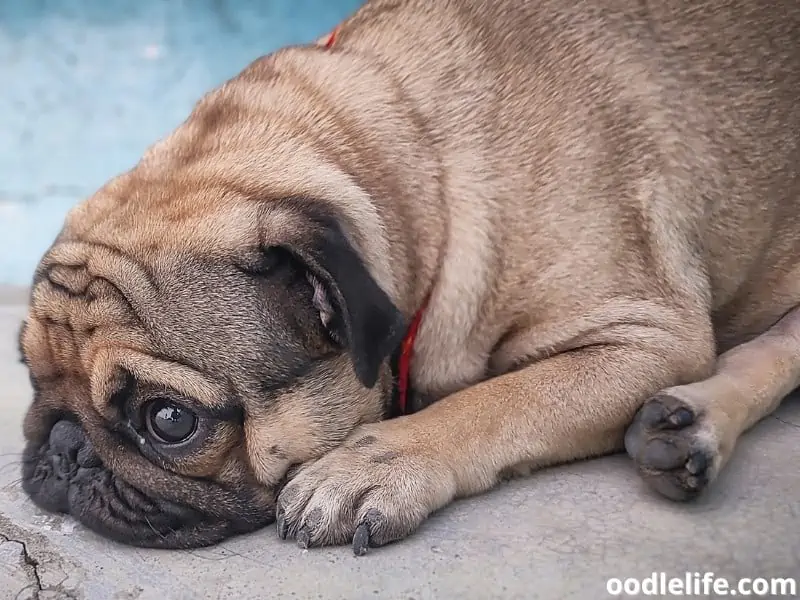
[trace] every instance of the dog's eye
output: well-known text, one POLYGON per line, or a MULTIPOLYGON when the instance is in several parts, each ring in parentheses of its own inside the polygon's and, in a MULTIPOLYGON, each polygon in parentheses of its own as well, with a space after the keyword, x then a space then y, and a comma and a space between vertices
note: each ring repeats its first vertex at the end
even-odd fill
POLYGON ((156 399, 148 404, 146 408, 146 425, 149 433, 158 441, 165 444, 177 444, 186 441, 192 437, 197 430, 198 418, 194 413, 186 408, 166 399, 156 399))
POLYGON ((238 267, 247 274, 254 276, 265 276, 270 274, 286 257, 286 252, 280 248, 276 247, 262 247, 257 250, 245 255, 238 257, 238 267))

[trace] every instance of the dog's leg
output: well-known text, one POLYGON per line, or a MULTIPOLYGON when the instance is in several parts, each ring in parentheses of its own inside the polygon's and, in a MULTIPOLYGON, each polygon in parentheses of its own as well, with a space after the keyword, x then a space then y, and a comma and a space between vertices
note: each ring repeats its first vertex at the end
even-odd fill
POLYGON ((639 411, 624 438, 627 451, 637 464, 644 479, 661 494, 678 501, 695 497, 715 478, 731 456, 740 435, 777 408, 783 399, 800 384, 800 308, 795 308, 764 334, 721 355, 713 375, 700 382, 665 389, 648 400, 639 411))
POLYGON ((304 546, 353 541, 356 552, 407 536, 432 512, 457 498, 485 491, 520 466, 535 468, 623 449, 624 432, 644 400, 662 388, 707 377, 716 359, 709 325, 693 327, 694 341, 651 327, 620 326, 609 332, 605 342, 550 357, 458 392, 413 415, 360 427, 343 445, 304 468, 286 486, 278 498, 278 529, 281 537, 294 537, 304 546), (626 345, 624 336, 638 341, 626 345), (695 333, 707 329, 706 336, 695 333))

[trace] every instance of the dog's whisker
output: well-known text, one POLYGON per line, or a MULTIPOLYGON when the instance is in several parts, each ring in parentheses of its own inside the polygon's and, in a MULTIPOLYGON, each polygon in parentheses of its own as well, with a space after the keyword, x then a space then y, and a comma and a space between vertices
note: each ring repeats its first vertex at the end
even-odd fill
POLYGON ((166 536, 162 533, 157 530, 152 524, 147 515, 144 515, 144 519, 147 524, 154 533, 162 539, 166 539, 166 536))

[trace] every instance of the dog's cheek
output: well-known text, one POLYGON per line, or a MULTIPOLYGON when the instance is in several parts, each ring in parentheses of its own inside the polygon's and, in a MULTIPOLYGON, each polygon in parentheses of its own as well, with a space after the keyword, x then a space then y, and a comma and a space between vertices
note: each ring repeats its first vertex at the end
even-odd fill
POLYGON ((251 497, 254 503, 259 506, 273 506, 275 498, 275 490, 270 486, 266 486, 259 480, 255 476, 243 444, 232 450, 225 463, 213 480, 229 489, 239 490, 251 497))
MULTIPOLYGON (((266 414, 251 415, 244 424, 244 444, 250 469, 254 477, 262 486, 273 487, 279 485, 284 474, 294 461, 303 461, 302 454, 297 452, 298 446, 311 441, 304 420, 292 419, 287 415, 266 414)), ((306 453, 313 453, 311 446, 306 446, 306 453)))
MULTIPOLYGON (((245 446, 253 473, 262 485, 277 485, 291 466, 316 459, 337 446, 360 424, 378 421, 383 417, 385 404, 384 385, 366 388, 361 385, 349 365, 342 363, 327 377, 311 377, 278 396, 267 406, 248 411, 248 417, 244 425, 245 446)), ((381 379, 391 376, 388 371, 381 379)))
POLYGON ((241 433, 238 426, 228 423, 222 423, 217 425, 211 436, 204 440, 203 444, 197 450, 182 458, 173 460, 172 465, 174 471, 184 476, 196 478, 206 478, 213 479, 219 477, 223 470, 227 468, 235 449, 240 445, 241 433))

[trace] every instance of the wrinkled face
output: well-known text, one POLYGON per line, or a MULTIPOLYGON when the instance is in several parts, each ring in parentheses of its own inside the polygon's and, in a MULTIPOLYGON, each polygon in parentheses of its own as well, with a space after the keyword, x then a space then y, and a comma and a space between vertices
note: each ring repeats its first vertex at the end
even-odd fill
POLYGON ((273 520, 276 495, 293 466, 314 459, 336 445, 358 424, 382 418, 392 382, 385 360, 403 333, 402 317, 372 276, 342 228, 342 220, 323 202, 305 198, 247 199, 220 182, 202 184, 194 178, 155 177, 145 168, 116 180, 71 214, 61 235, 42 261, 35 276, 29 312, 19 338, 35 397, 25 420, 24 489, 40 508, 69 514, 100 534, 126 543, 159 547, 195 547, 266 525, 273 520), (162 204, 146 204, 145 198, 159 198, 162 204))

